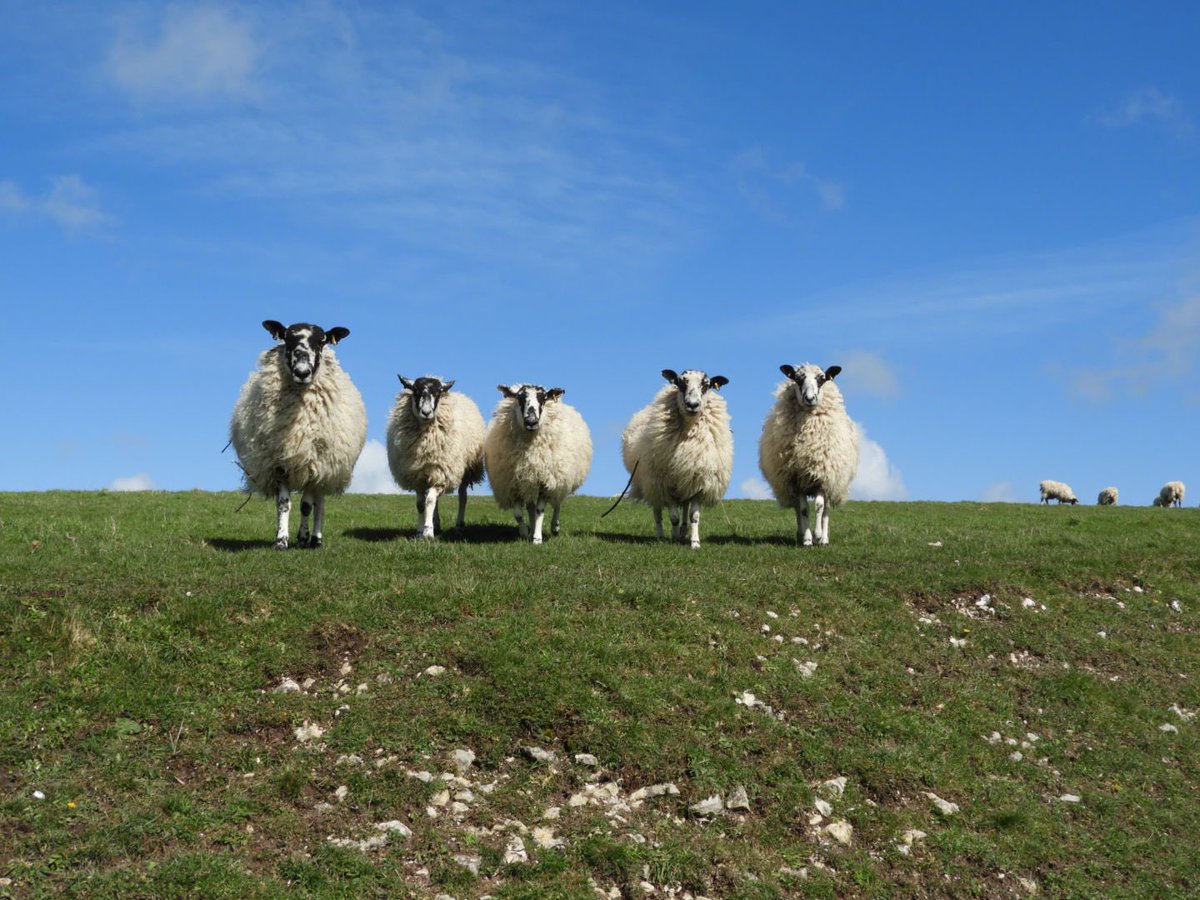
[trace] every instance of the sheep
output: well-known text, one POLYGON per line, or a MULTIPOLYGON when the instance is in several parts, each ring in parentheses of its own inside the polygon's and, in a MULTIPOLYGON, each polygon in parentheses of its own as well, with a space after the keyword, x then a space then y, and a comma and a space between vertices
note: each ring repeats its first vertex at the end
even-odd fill
POLYGON ((797 367, 785 364, 779 369, 788 379, 778 385, 775 392, 777 400, 764 421, 759 447, 759 467, 780 505, 795 510, 798 542, 806 546, 829 544, 829 510, 845 502, 857 470, 859 454, 858 430, 846 412, 843 397, 833 380, 841 371, 840 365, 823 369, 809 362, 797 367), (812 529, 809 524, 808 497, 813 497, 812 529))
POLYGON ((440 495, 457 488, 459 496, 456 528, 464 528, 468 486, 480 483, 483 477, 484 420, 476 404, 462 393, 451 393, 454 382, 428 376, 413 380, 397 375, 404 389, 397 395, 388 420, 386 440, 388 463, 394 479, 401 488, 416 491, 418 516, 417 537, 432 539, 438 522, 437 505, 440 495))
POLYGON ((1157 507, 1172 507, 1170 506, 1182 507, 1185 491, 1185 485, 1179 481, 1172 481, 1163 485, 1158 496, 1153 500, 1153 505, 1157 507))
POLYGON ((690 546, 698 550, 700 510, 721 501, 732 477, 733 439, 725 400, 716 393, 730 381, 722 375, 709 377, 704 371, 687 369, 681 374, 666 368, 660 374, 669 383, 660 389, 651 402, 632 416, 622 436, 622 454, 625 467, 630 473, 631 497, 652 506, 657 539, 663 539, 662 509, 666 506, 672 525, 672 540, 684 541, 684 525, 680 514, 688 519, 690 546))
POLYGON ((1107 487, 1099 493, 1097 503, 1102 506, 1113 505, 1117 505, 1119 494, 1117 487, 1107 487))
POLYGON ((563 500, 581 487, 589 474, 592 460, 592 445, 589 430, 582 417, 574 408, 560 400, 566 390, 559 387, 547 389, 539 385, 517 383, 497 386, 503 396, 494 411, 487 428, 484 443, 485 468, 497 504, 503 509, 512 508, 522 539, 531 535, 522 514, 527 512, 532 528, 532 544, 543 543, 543 521, 546 504, 553 506, 551 533, 557 535, 560 530, 560 511, 563 500))
POLYGON ((342 494, 350 484, 355 464, 366 441, 367 414, 360 394, 338 362, 331 346, 345 339, 351 332, 342 326, 326 330, 304 322, 285 327, 279 321, 267 320, 261 324, 279 343, 260 355, 257 369, 250 374, 234 407, 229 436, 245 476, 246 488, 276 498, 277 522, 275 549, 287 550, 291 491, 302 493, 301 516, 296 542, 300 548, 322 548, 325 496, 342 494), (313 516, 311 533, 308 517, 313 516))
POLYGON ((1040 484, 1040 503, 1048 505, 1051 498, 1057 500, 1059 505, 1065 502, 1075 506, 1078 501, 1072 489, 1064 483, 1052 480, 1042 480, 1040 484))

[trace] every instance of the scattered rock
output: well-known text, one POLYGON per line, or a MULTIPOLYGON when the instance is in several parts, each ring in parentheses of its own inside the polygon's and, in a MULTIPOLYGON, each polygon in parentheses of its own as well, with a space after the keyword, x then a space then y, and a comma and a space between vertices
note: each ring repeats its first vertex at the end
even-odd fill
POLYGON ((430 783, 433 779, 433 775, 427 771, 418 771, 408 770, 407 772, 408 776, 424 783, 430 783))
POLYGON ((472 766, 476 758, 475 753, 469 749, 456 749, 451 756, 452 761, 460 774, 465 774, 472 766))
POLYGON ((376 829, 382 832, 399 834, 403 837, 410 837, 412 833, 410 828, 404 823, 398 820, 391 820, 379 823, 375 825, 376 829))
POLYGON ((598 759, 594 755, 585 753, 578 753, 573 757, 576 764, 589 767, 598 767, 599 765, 598 759))
POLYGON ((1169 605, 1172 611, 1178 613, 1182 612, 1182 608, 1179 600, 1176 599, 1171 601, 1169 605))
POLYGON ((429 800, 430 805, 437 807, 445 807, 450 801, 450 792, 447 790, 442 790, 432 795, 429 800))
POLYGON ((444 674, 446 670, 445 667, 438 665, 430 665, 420 674, 431 677, 436 677, 444 674))
POLYGON ((718 793, 690 806, 690 811, 699 816, 712 816, 720 814, 724 810, 724 805, 721 797, 718 793))
POLYGON ((950 637, 949 642, 952 647, 960 649, 966 646, 967 640, 962 638, 950 637))
POLYGON ((999 743, 1002 739, 1002 735, 997 731, 993 731, 984 739, 990 744, 995 744, 999 743))
POLYGON ((832 812, 832 806, 828 801, 818 797, 814 802, 814 807, 819 814, 824 817, 830 816, 832 812))
POLYGON ((1058 797, 1059 802, 1077 804, 1081 802, 1081 797, 1073 794, 1064 794, 1058 797))
POLYGON ((956 814, 960 811, 959 805, 953 802, 947 801, 931 792, 924 792, 926 796, 939 814, 943 816, 950 816, 956 814))
POLYGON ((793 658, 793 662, 799 674, 804 678, 809 678, 813 676, 817 668, 818 664, 814 661, 801 662, 793 658))
POLYGON ((747 792, 744 786, 736 786, 726 802, 726 808, 732 811, 750 811, 750 805, 747 792))
POLYGON ((1028 878, 1018 876, 1017 879, 1018 883, 1027 894, 1031 896, 1035 896, 1039 894, 1039 887, 1036 882, 1028 878))
POLYGON ((523 840, 520 836, 513 836, 509 841, 507 845, 503 860, 505 864, 519 864, 528 863, 529 859, 523 840))
POLYGON ((363 759, 358 754, 343 754, 338 756, 335 762, 335 766, 350 765, 363 765, 363 759))
POLYGON ((462 854, 458 854, 453 857, 456 864, 468 871, 473 875, 478 876, 481 860, 480 856, 462 854))
POLYGON ((630 801, 637 801, 667 795, 677 796, 680 792, 674 783, 661 783, 638 789, 633 792, 629 797, 630 801))
POLYGON ((344 801, 349 794, 349 790, 348 786, 342 785, 337 788, 334 793, 335 797, 339 803, 344 801))
POLYGON ((911 846, 924 840, 928 835, 924 832, 917 829, 908 829, 901 836, 902 843, 907 846, 911 846))
POLYGON ((1023 754, 1019 751, 1015 751, 1009 755, 1010 760, 1015 762, 1019 762, 1023 760, 1023 754))
POLYGON ((522 752, 528 757, 536 762, 549 765, 557 762, 557 756, 555 753, 536 746, 527 745, 522 747, 522 752))
POLYGON ((849 845, 852 839, 853 829, 851 824, 843 820, 839 820, 831 823, 825 827, 825 831, 840 844, 845 845, 849 845))
POLYGON ((32 793, 33 798, 39 800, 44 800, 46 796, 41 790, 34 790, 32 793))
POLYGON ((943 541, 936 541, 934 542, 928 542, 928 546, 932 547, 939 548, 943 546, 943 541))
POLYGON ((532 834, 534 842, 540 847, 544 849, 552 849, 563 845, 564 841, 556 837, 552 828, 543 826, 533 828, 532 834))
POLYGON ((273 690, 274 693, 284 693, 303 692, 300 684, 290 677, 283 677, 280 682, 273 690))
POLYGON ((844 776, 839 776, 827 780, 821 783, 817 789, 818 793, 826 797, 832 797, 837 798, 843 795, 848 779, 844 776))
POLYGON ((318 739, 324 734, 326 729, 315 723, 311 723, 306 719, 302 726, 295 729, 295 736, 297 741, 303 743, 318 739))
POLYGON ((546 809, 541 817, 546 820, 554 820, 560 818, 561 809, 557 806, 553 806, 546 809))
POLYGON ((345 676, 349 675, 353 670, 352 665, 348 661, 344 661, 340 668, 340 675, 345 676))
POLYGON ((1158 731, 1166 733, 1178 733, 1178 728, 1174 724, 1168 723, 1164 723, 1158 727, 1158 731))
POLYGON ((1181 719, 1186 722, 1190 722, 1194 720, 1197 714, 1195 711, 1183 708, 1176 703, 1169 707, 1169 711, 1175 714, 1181 719))

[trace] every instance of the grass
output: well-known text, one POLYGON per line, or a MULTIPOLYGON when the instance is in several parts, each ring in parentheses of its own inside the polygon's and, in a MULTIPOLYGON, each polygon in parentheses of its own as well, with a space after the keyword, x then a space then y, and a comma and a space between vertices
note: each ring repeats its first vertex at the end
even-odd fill
POLYGON ((649 511, 627 503, 601 521, 606 499, 572 498, 564 509, 564 535, 540 547, 515 542, 515 529, 487 498, 472 498, 465 537, 415 542, 412 498, 348 497, 329 504, 325 550, 272 552, 274 504, 200 493, 0 494, 0 880, 0 894, 118 896, 321 896, 590 897, 599 888, 644 897, 641 882, 707 897, 982 896, 1160 897, 1200 891, 1197 727, 1167 708, 1199 708, 1200 517, 1195 510, 857 502, 833 513, 831 547, 797 549, 790 515, 764 502, 733 501, 704 515, 701 551, 654 542, 649 511), (701 819, 688 806, 743 785, 751 811, 701 819), (334 845, 329 837, 367 839, 388 819, 409 824, 412 835, 366 851, 334 845), (847 783, 830 816, 812 824, 819 784, 840 775, 847 783), (478 755, 462 784, 441 777, 458 747, 478 755), (630 805, 633 790, 667 781, 680 792, 630 805), (522 835, 529 863, 504 862, 513 835, 522 835), (937 816, 926 791, 960 805, 958 815, 937 816), (845 847, 822 829, 842 819, 854 827, 845 847), (309 721, 326 729, 317 741, 299 742, 294 730, 309 721), (437 795, 470 790, 458 816, 437 795), (927 833, 906 855, 896 848, 909 828, 927 833), (557 753, 553 766, 527 758, 528 744, 557 753), (540 847, 531 829, 549 827, 561 846, 540 847), (284 677, 309 685, 303 692, 274 692, 284 677), (572 760, 576 752, 596 755, 601 774, 572 760), (734 701, 747 690, 773 710, 734 701), (477 875, 455 858, 477 858, 477 875))

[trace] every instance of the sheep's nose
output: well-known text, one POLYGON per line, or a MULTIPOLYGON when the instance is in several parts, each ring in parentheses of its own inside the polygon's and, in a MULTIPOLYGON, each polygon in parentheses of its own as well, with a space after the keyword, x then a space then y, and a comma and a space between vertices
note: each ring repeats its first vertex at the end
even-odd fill
POLYGON ((700 404, 697 402, 689 402, 685 404, 687 411, 695 413, 700 409, 700 404))

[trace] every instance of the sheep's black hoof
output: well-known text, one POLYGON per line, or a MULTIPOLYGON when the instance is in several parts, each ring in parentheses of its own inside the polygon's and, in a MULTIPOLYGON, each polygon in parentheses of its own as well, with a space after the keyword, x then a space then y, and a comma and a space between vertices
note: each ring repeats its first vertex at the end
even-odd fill
POLYGON ((323 541, 321 537, 314 536, 309 539, 307 544, 305 545, 307 549, 321 549, 323 546, 323 541))

